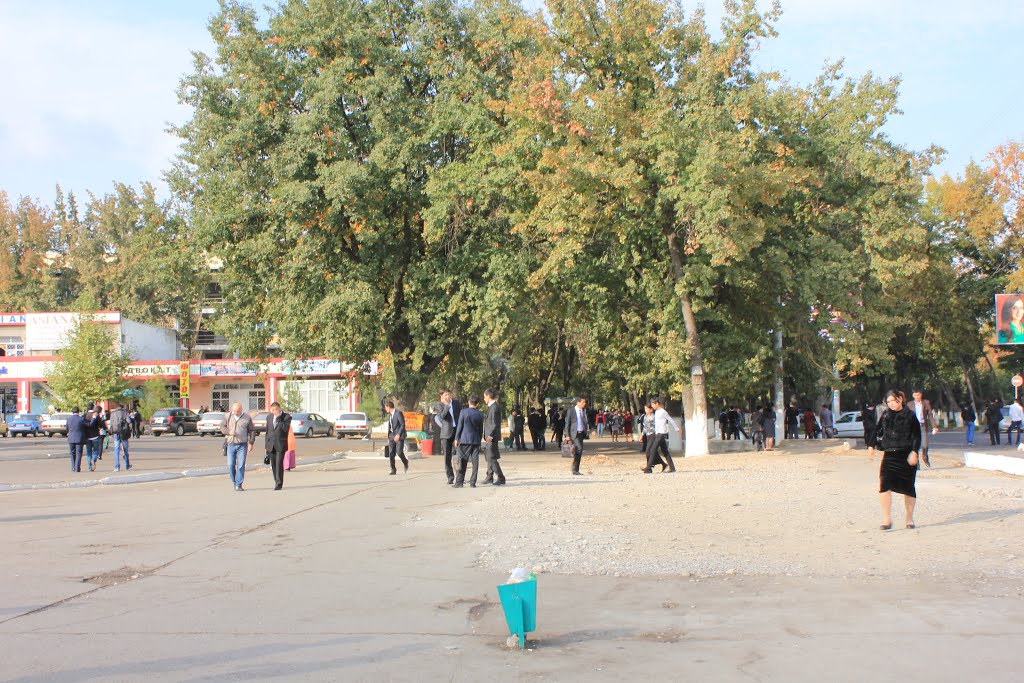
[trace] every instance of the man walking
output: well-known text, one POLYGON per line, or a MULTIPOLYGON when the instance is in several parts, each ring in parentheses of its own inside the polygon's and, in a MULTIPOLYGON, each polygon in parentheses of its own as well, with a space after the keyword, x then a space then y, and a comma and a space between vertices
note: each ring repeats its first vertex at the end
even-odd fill
POLYGON ((923 399, 923 392, 919 389, 914 389, 912 393, 913 400, 908 403, 908 408, 914 412, 918 419, 921 431, 921 444, 919 453, 923 462, 926 467, 930 468, 929 452, 929 434, 937 434, 938 430, 934 423, 931 405, 929 401, 923 399))
POLYGON ((543 450, 542 442, 544 435, 544 430, 543 419, 538 409, 534 408, 530 408, 527 420, 527 425, 531 435, 532 446, 534 451, 543 450))
POLYGON ((961 409, 961 416, 965 425, 965 429, 966 445, 973 446, 977 416, 973 403, 968 403, 961 409))
POLYGON ((241 403, 236 402, 232 405, 231 412, 226 416, 221 428, 221 433, 225 436, 228 473, 235 491, 244 491, 243 486, 246 458, 254 446, 256 434, 254 425, 250 416, 243 412, 241 403))
POLYGON ((489 387, 484 393, 484 400, 488 407, 487 413, 483 429, 483 434, 486 441, 485 450, 485 457, 488 467, 484 483, 493 484, 497 486, 504 485, 506 481, 500 465, 499 443, 501 442, 501 426, 503 422, 503 417, 501 413, 501 408, 497 400, 497 392, 489 387))
POLYGON ((572 466, 572 475, 580 476, 581 472, 579 471, 583 452, 583 441, 589 437, 589 425, 587 420, 586 407, 587 402, 585 398, 579 397, 576 402, 575 406, 569 409, 566 418, 566 440, 570 445, 573 457, 572 466))
POLYGON ((88 462, 88 467, 89 471, 94 471, 96 467, 96 462, 100 459, 101 437, 100 433, 101 425, 101 419, 99 414, 99 410, 94 403, 90 402, 87 407, 87 412, 83 419, 86 440, 85 444, 86 455, 88 462))
POLYGON ((1024 428, 1024 407, 1022 407, 1020 397, 1014 401, 1010 403, 1008 416, 1010 421, 1007 431, 1007 436, 1008 446, 1021 445, 1021 433, 1024 428), (1012 434, 1015 429, 1017 433, 1016 444, 1012 442, 1012 434))
POLYGON ((468 400, 468 407, 461 412, 455 431, 454 444, 458 451, 458 458, 457 477, 452 487, 459 488, 463 487, 468 464, 472 462, 472 472, 470 480, 470 487, 475 489, 477 481, 480 449, 484 424, 484 418, 477 408, 479 401, 478 395, 471 395, 468 400))
POLYGON ((115 472, 120 470, 122 454, 126 471, 132 468, 129 459, 129 440, 132 435, 132 421, 126 408, 115 404, 108 421, 108 431, 113 436, 115 460, 115 472))
POLYGON ((518 406, 513 409, 512 414, 513 439, 514 445, 517 450, 526 450, 524 437, 525 433, 525 417, 521 414, 521 410, 518 406))
POLYGON ((655 397, 650 400, 654 414, 654 435, 648 439, 648 466, 643 472, 651 474, 654 463, 654 457, 658 457, 658 461, 662 463, 662 471, 671 473, 676 471, 674 464, 667 445, 669 431, 669 427, 678 431, 679 427, 663 407, 660 397, 655 397), (657 455, 660 450, 660 456, 657 455))
POLYGON ((999 403, 996 401, 990 400, 985 411, 986 422, 990 438, 991 445, 1000 445, 1001 441, 1001 435, 999 429, 999 424, 1002 418, 1002 415, 999 403))
POLYGON ((446 388, 440 391, 439 396, 442 408, 434 418, 435 423, 438 427, 441 451, 444 457, 444 462, 447 484, 454 484, 453 458, 458 456, 454 451, 454 444, 456 428, 462 407, 459 402, 452 399, 451 391, 446 388))
POLYGON ((86 429, 78 406, 74 406, 66 422, 67 432, 67 440, 69 447, 71 462, 71 468, 73 472, 81 472, 81 464, 83 452, 83 447, 86 440, 86 429))
POLYGON ((287 445, 291 419, 290 414, 283 412, 279 403, 275 401, 270 406, 271 413, 267 418, 267 430, 265 436, 265 446, 267 459, 272 468, 275 483, 274 490, 281 490, 283 486, 284 455, 288 449, 287 445))
POLYGON ((385 409, 389 416, 388 421, 388 454, 390 465, 390 475, 396 475, 396 456, 403 463, 404 471, 407 472, 409 463, 407 458, 404 454, 405 441, 407 434, 403 412, 396 409, 393 401, 389 399, 384 402, 385 409))
POLYGON ((834 416, 828 404, 822 404, 822 409, 819 415, 823 437, 828 438, 833 437, 835 433, 834 426, 834 416))

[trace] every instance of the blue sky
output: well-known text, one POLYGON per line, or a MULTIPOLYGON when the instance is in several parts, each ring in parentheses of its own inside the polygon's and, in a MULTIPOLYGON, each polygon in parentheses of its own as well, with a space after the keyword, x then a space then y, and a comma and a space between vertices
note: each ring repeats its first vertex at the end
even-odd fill
MULTIPOLYGON (((177 104, 175 91, 180 77, 192 68, 191 50, 209 51, 206 21, 217 8, 216 0, 0 0, 0 186, 12 199, 25 195, 52 202, 56 183, 80 196, 110 192, 116 180, 134 185, 147 180, 162 186, 161 176, 175 153, 177 141, 164 131, 168 123, 186 121, 189 111, 177 104)), ((777 27, 780 35, 762 46, 757 64, 780 71, 796 84, 811 81, 827 61, 844 57, 846 75, 901 76, 903 116, 889 123, 888 132, 897 141, 919 150, 935 143, 949 152, 938 172, 958 173, 970 159, 981 160, 999 142, 1024 137, 1022 70, 1024 63, 1024 3, 1012 0, 783 0, 783 16, 777 27)), ((709 23, 716 24, 721 12, 718 2, 706 2, 709 23)))

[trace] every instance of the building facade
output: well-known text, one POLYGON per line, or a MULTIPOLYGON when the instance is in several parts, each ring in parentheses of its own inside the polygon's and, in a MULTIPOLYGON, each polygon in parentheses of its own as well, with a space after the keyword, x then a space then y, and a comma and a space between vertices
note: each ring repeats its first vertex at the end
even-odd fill
MULTIPOLYGON (((134 388, 154 378, 164 380, 173 404, 196 409, 226 410, 235 402, 240 402, 245 410, 255 412, 264 411, 287 390, 303 410, 319 413, 330 418, 341 412, 354 411, 358 405, 358 372, 355 366, 327 359, 292 361, 278 358, 261 361, 249 359, 219 359, 181 360, 177 336, 173 330, 127 320, 114 310, 89 315, 90 319, 109 326, 114 347, 133 359, 126 369, 125 377, 134 388)), ((59 358, 53 354, 66 343, 67 336, 81 320, 81 315, 73 313, 1 313, 0 318, 0 401, 4 413, 46 413, 54 402, 48 384, 48 368, 59 358)))

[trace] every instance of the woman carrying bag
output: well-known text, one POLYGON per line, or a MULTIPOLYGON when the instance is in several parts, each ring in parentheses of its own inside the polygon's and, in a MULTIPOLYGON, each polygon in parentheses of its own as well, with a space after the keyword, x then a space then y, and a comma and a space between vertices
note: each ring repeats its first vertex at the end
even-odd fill
POLYGON ((294 469, 296 461, 296 438, 294 432, 289 425, 289 429, 287 439, 287 449, 284 456, 283 465, 285 470, 290 470, 294 469))

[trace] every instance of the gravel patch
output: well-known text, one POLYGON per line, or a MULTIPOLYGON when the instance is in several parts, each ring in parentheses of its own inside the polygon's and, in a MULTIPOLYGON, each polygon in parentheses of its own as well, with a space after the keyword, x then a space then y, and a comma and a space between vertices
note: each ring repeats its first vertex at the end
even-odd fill
POLYGON ((904 530, 902 496, 894 496, 892 532, 877 529, 881 521, 877 491, 878 461, 839 448, 817 453, 781 454, 742 453, 678 460, 676 474, 641 474, 641 460, 624 452, 583 458, 584 477, 570 477, 568 462, 557 457, 535 464, 517 464, 514 458, 502 459, 509 485, 452 491, 453 504, 414 517, 408 525, 441 528, 473 545, 480 568, 503 572, 519 566, 561 574, 705 577, 721 576, 922 577, 1024 577, 1024 551, 1020 531, 1024 526, 1024 479, 965 469, 948 460, 918 474, 917 530, 904 530))

